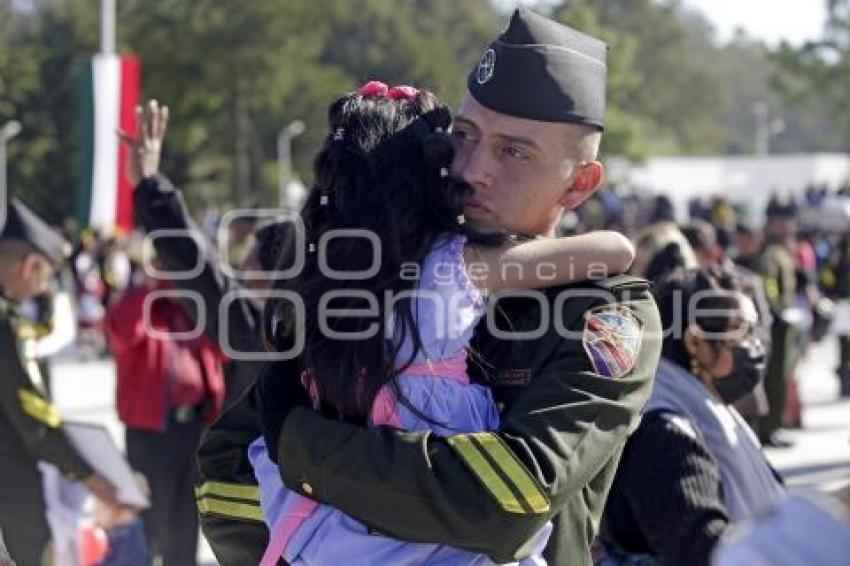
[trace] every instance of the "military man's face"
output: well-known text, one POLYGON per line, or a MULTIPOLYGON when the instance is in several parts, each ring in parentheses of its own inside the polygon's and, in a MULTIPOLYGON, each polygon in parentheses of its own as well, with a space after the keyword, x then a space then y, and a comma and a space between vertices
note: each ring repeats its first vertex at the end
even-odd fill
POLYGON ((550 234, 563 209, 575 207, 592 193, 601 181, 601 165, 598 177, 585 179, 584 170, 586 166, 574 158, 569 137, 574 126, 523 119, 495 112, 480 104, 468 93, 455 118, 453 129, 456 153, 452 169, 454 175, 468 183, 473 191, 463 212, 471 227, 485 232, 505 230, 509 232, 534 235, 550 234))
POLYGON ((50 282, 55 274, 55 270, 49 260, 37 253, 27 254, 21 261, 20 266, 20 278, 18 287, 15 298, 22 301, 41 295, 49 290, 50 282))

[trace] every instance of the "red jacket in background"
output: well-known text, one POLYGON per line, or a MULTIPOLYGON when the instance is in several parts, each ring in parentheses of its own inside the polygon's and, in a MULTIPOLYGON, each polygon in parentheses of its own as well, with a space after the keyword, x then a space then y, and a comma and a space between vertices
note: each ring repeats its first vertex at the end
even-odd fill
MULTIPOLYGON (((149 335, 145 328, 143 310, 145 298, 152 290, 143 286, 129 291, 108 310, 105 325, 110 348, 115 361, 117 372, 117 410, 120 419, 127 427, 153 431, 164 431, 170 406, 168 398, 170 392, 167 371, 175 345, 174 340, 149 335)), ((225 386, 223 377, 222 362, 225 358, 214 344, 203 334, 194 343, 197 357, 206 377, 205 393, 209 399, 203 417, 205 422, 211 423, 221 410, 224 400, 225 386)), ((180 304, 168 298, 158 298, 152 302, 149 322, 152 329, 164 335, 169 333, 173 327, 174 317, 188 318, 180 304)))

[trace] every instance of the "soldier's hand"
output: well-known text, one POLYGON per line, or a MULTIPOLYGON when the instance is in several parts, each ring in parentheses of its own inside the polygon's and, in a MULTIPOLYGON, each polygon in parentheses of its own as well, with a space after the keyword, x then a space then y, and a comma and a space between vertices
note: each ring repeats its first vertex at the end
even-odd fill
POLYGON ((258 377, 255 389, 256 401, 259 408, 261 426, 270 459, 277 463, 277 450, 278 442, 285 419, 293 408, 299 406, 311 407, 311 399, 297 372, 297 367, 293 372, 293 363, 278 362, 269 365, 258 377))
POLYGON ((137 106, 136 110, 137 122, 137 132, 134 137, 123 131, 118 132, 119 137, 128 149, 128 156, 127 175, 134 187, 145 177, 153 176, 159 172, 163 141, 167 129, 169 114, 168 106, 161 105, 152 98, 145 107, 137 106))
POLYGON ((116 508, 123 505, 117 497, 117 492, 113 485, 101 475, 95 472, 85 480, 84 484, 88 491, 107 506, 116 508))

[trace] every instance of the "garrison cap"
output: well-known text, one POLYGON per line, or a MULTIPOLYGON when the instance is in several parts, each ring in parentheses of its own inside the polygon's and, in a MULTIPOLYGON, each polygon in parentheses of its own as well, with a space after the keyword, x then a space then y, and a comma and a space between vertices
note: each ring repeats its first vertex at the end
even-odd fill
POLYGON ((55 231, 17 198, 10 198, 8 205, 6 222, 0 233, 0 238, 24 241, 55 264, 59 264, 66 258, 69 245, 59 233, 55 231))
POLYGON ((607 69, 606 61, 607 45, 602 41, 521 7, 515 11, 507 28, 489 47, 469 75, 467 83, 471 95, 482 105, 497 112, 516 117, 542 121, 583 124, 604 130, 607 69))
POLYGON ((798 208, 796 204, 792 199, 782 202, 774 198, 769 201, 765 211, 765 216, 769 219, 774 218, 781 219, 779 218, 787 219, 796 217, 798 213, 798 208))

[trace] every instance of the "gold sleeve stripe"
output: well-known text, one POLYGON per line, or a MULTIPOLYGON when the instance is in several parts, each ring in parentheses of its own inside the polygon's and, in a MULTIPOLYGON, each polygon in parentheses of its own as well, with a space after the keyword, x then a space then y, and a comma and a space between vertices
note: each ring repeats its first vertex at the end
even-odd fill
POLYGON ((203 483, 200 487, 196 489, 196 497, 201 498, 207 495, 213 495, 222 497, 249 500, 259 502, 259 488, 255 485, 208 481, 203 483))
POLYGON ((468 435, 456 435, 448 437, 447 441, 459 454, 473 473, 497 501, 503 509, 511 513, 520 514, 527 514, 526 510, 497 472, 479 451, 468 435))
POLYGON ((18 394, 23 411, 32 418, 51 428, 58 428, 61 424, 61 418, 57 409, 51 404, 36 394, 25 389, 19 389, 18 394))
POLYGON ((536 515, 547 512, 550 507, 548 498, 517 458, 497 435, 490 433, 476 433, 471 435, 501 468, 504 475, 511 480, 519 491, 522 497, 536 515))
POLYGON ((227 518, 258 522, 264 522, 263 517, 259 505, 255 504, 233 502, 220 500, 208 496, 197 501, 198 508, 200 515, 213 515, 227 518))

